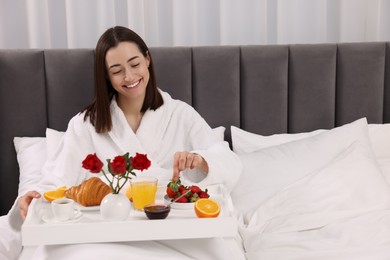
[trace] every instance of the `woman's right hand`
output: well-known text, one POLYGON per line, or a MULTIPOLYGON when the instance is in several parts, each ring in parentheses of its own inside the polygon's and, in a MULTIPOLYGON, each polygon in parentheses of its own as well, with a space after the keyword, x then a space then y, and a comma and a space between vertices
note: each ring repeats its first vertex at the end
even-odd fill
POLYGON ((41 197, 41 194, 36 191, 30 191, 26 193, 26 194, 19 198, 18 203, 19 211, 24 221, 27 215, 28 209, 28 208, 32 200, 35 198, 37 199, 41 197))

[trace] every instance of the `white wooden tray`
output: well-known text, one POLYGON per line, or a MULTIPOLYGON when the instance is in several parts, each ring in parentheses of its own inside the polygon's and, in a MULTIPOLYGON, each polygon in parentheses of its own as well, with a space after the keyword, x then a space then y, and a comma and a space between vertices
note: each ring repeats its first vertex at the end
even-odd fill
MULTIPOLYGON (((162 220, 149 220, 143 212, 132 210, 127 220, 123 221, 108 222, 103 220, 99 210, 91 211, 82 211, 83 215, 77 222, 71 223, 48 223, 43 221, 42 217, 50 213, 50 204, 43 199, 33 200, 26 219, 22 227, 22 245, 27 246, 85 243, 154 240, 221 237, 235 237, 237 234, 237 221, 232 215, 232 206, 230 196, 227 195, 222 186, 213 186, 208 188, 211 197, 220 203, 221 209, 220 215, 216 218, 198 218, 193 209, 187 210, 172 209, 168 217, 162 220)), ((166 187, 159 187, 157 194, 157 202, 162 203, 166 187)))

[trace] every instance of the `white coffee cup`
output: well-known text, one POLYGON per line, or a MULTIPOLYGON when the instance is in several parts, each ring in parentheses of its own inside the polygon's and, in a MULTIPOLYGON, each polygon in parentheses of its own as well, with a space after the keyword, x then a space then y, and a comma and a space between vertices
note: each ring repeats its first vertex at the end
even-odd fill
POLYGON ((80 208, 76 207, 75 203, 72 199, 66 198, 58 198, 60 199, 53 200, 51 203, 51 207, 53 214, 53 215, 56 220, 65 221, 73 219, 77 214, 79 214, 80 208))

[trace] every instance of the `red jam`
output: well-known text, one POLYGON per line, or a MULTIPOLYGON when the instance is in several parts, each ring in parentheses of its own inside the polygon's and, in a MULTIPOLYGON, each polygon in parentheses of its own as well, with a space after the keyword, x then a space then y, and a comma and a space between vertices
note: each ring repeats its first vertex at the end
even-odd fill
POLYGON ((149 219, 165 219, 168 215, 170 211, 170 207, 165 205, 151 204, 153 205, 148 205, 144 207, 144 211, 146 215, 149 219))

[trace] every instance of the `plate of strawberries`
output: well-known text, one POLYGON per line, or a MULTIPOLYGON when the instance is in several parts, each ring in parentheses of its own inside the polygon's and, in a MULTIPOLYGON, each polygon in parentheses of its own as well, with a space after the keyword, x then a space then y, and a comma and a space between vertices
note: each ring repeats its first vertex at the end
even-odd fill
POLYGON ((194 204, 198 199, 203 198, 209 198, 208 189, 202 189, 198 186, 194 185, 183 185, 180 180, 176 181, 170 181, 167 185, 166 193, 164 197, 164 201, 166 205, 174 201, 176 201, 171 204, 171 208, 176 209, 194 209, 194 204))

